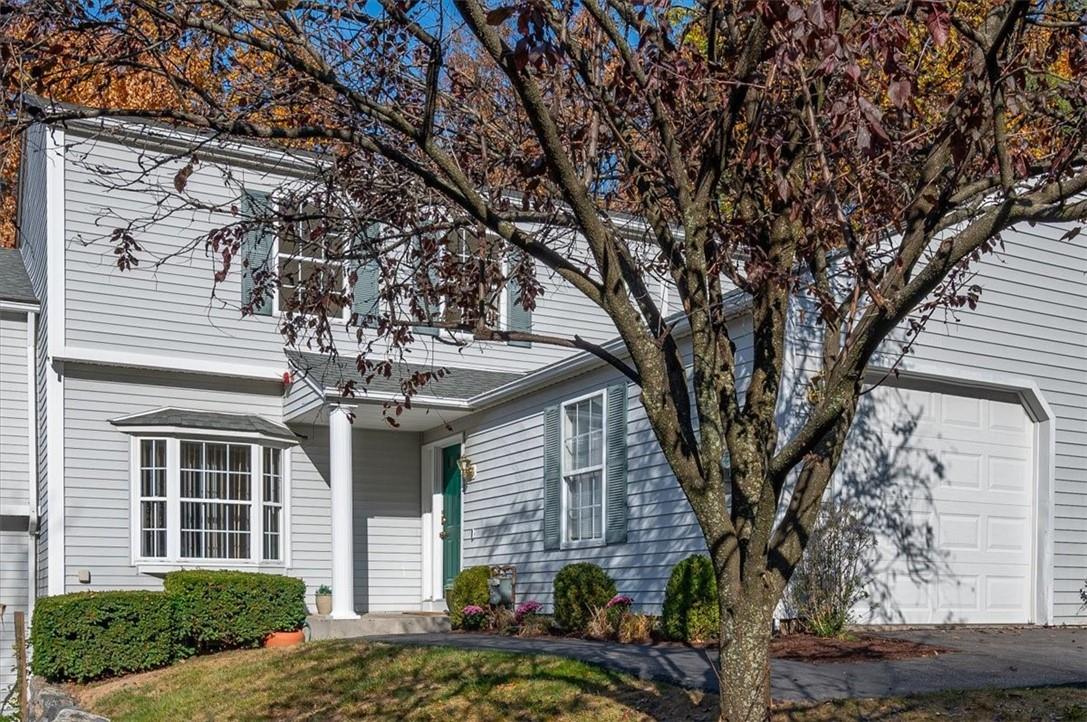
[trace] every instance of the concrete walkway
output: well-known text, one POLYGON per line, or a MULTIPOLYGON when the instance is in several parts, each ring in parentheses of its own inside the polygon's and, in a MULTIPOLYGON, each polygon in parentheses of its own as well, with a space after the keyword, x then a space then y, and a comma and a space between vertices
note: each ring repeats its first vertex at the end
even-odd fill
MULTIPOLYGON (((773 660, 773 697, 782 700, 821 700, 850 697, 860 698, 898 696, 955 689, 1002 688, 1076 684, 1087 685, 1087 627, 1063 628, 977 628, 901 631, 889 636, 924 642, 955 651, 935 657, 879 662, 813 663, 773 660)), ((641 646, 568 639, 542 638, 530 639, 478 634, 453 633, 368 637, 373 641, 566 656, 662 682, 715 691, 719 688, 715 672, 716 652, 668 644, 641 646)))

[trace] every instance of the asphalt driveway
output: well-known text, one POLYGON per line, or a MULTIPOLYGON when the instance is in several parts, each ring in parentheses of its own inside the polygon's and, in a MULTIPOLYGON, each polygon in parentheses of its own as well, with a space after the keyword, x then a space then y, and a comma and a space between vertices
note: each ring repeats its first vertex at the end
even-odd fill
MULTIPOLYGON (((1087 627, 1030 628, 971 628, 900 631, 887 635, 943 647, 954 651, 934 657, 889 661, 822 663, 774 660, 772 664, 773 696, 781 700, 822 700, 851 697, 863 698, 897 696, 956 689, 1029 687, 1074 684, 1087 685, 1087 627)), ((541 638, 529 639, 481 634, 443 633, 370 637, 375 641, 560 655, 578 659, 637 675, 690 688, 718 689, 715 652, 668 644, 638 646, 570 639, 541 638)))

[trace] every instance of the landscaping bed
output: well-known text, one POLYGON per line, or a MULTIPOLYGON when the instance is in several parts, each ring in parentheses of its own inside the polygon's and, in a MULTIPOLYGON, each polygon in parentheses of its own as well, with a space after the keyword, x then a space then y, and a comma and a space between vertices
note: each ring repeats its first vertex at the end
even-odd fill
POLYGON ((912 641, 889 637, 865 634, 852 635, 844 638, 826 638, 804 633, 777 636, 771 642, 771 656, 778 659, 808 662, 855 662, 880 661, 935 656, 952 651, 942 648, 912 641))

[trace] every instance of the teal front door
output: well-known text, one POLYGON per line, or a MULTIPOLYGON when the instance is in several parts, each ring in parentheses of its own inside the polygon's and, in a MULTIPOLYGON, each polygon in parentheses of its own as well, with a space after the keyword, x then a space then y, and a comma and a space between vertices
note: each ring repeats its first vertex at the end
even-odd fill
POLYGON ((453 445, 442 449, 442 529, 441 534, 442 542, 443 588, 448 590, 451 586, 454 578, 460 570, 461 544, 461 475, 458 462, 460 457, 460 445, 453 445))

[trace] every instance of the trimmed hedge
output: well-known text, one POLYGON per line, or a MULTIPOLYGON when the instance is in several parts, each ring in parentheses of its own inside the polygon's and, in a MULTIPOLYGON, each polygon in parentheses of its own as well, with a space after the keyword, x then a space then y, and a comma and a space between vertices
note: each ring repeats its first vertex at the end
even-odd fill
POLYGON ((79 682, 161 667, 172 663, 187 654, 173 598, 163 592, 145 591, 111 591, 107 592, 82 592, 42 598, 36 602, 31 633, 33 652, 31 666, 33 673, 51 680, 69 680, 79 682))
POLYGON ((304 582, 298 578, 252 572, 201 570, 186 570, 165 574, 164 589, 176 603, 182 631, 200 653, 240 647, 256 647, 272 632, 297 630, 303 626, 307 613, 304 582))
POLYGON ((475 605, 485 609, 489 606, 489 591, 488 582, 490 574, 489 566, 477 566, 462 570, 454 579, 452 586, 447 595, 447 601, 451 626, 455 629, 463 628, 463 619, 462 610, 469 605, 475 605))
POLYGON ((564 629, 571 632, 580 632, 585 630, 596 609, 602 608, 617 594, 615 582, 605 571, 595 564, 584 562, 567 565, 560 570, 554 580, 554 612, 556 622, 564 629))
POLYGON ((716 581, 711 561, 707 555, 694 555, 679 562, 672 571, 666 589, 662 612, 662 628, 669 639, 688 642, 698 642, 717 638, 720 632, 719 611, 716 581))

